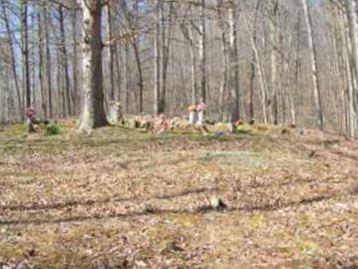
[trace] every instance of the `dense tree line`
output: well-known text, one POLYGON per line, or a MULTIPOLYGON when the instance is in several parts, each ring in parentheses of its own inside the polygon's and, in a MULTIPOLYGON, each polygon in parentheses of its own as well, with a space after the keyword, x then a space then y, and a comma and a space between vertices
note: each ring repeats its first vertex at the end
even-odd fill
POLYGON ((358 34, 357 0, 138 0, 0 0, 1 9, 0 52, 0 95, 1 99, 0 122, 13 122, 23 120, 25 107, 34 106, 43 117, 54 118, 81 117, 80 128, 86 129, 104 125, 116 118, 118 103, 126 113, 163 113, 174 115, 186 113, 189 105, 203 100, 209 105, 208 116, 214 120, 232 121, 240 119, 276 124, 288 124, 340 131, 352 137, 357 136, 358 82, 358 34))

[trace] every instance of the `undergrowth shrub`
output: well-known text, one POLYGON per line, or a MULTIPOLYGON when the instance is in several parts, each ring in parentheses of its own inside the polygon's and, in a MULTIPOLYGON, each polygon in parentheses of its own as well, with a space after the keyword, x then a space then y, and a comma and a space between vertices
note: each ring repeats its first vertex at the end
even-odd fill
POLYGON ((57 124, 51 124, 47 126, 46 131, 46 135, 52 136, 55 135, 59 135, 61 132, 61 127, 57 124))

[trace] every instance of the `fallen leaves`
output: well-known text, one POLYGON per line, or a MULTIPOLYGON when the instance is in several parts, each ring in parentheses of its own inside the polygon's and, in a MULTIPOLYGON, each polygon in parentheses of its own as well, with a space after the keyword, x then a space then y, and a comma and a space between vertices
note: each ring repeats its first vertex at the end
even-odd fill
MULTIPOLYGON (((324 136, 299 136, 289 132, 281 135, 281 129, 274 130, 267 127, 242 126, 240 134, 225 136, 225 140, 210 136, 175 134, 154 135, 118 127, 95 131, 91 137, 81 139, 61 136, 55 139, 46 138, 12 141, 10 146, 2 144, 0 172, 0 261, 10 268, 31 266, 36 268, 264 268, 353 268, 357 265, 358 221, 357 175, 356 144, 324 136), (314 158, 309 158, 310 152, 315 152, 314 158)), ((11 133, 22 136, 18 129, 10 129, 11 133)), ((6 137, 6 130, 1 134, 6 137)))

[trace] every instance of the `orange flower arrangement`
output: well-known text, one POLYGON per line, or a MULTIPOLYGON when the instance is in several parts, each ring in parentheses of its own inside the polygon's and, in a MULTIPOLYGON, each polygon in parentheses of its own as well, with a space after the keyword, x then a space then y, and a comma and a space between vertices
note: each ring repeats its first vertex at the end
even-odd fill
POLYGON ((190 112, 194 112, 198 110, 197 109, 196 105, 191 105, 188 107, 188 111, 190 112))

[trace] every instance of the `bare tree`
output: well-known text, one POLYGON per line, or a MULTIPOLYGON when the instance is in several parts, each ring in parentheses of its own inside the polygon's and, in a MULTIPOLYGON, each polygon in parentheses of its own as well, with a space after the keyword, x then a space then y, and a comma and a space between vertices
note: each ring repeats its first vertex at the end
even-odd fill
POLYGON ((206 8, 206 0, 201 0, 200 13, 200 20, 201 18, 199 30, 200 32, 199 53, 199 57, 201 76, 201 99, 205 102, 206 102, 207 96, 207 41, 206 20, 206 16, 205 12, 206 8))
POLYGON ((351 63, 347 66, 348 76, 350 78, 348 82, 349 83, 347 95, 348 114, 349 130, 349 134, 351 137, 355 137, 356 131, 357 120, 354 102, 354 95, 358 93, 357 85, 358 79, 358 36, 357 13, 357 4, 355 0, 345 0, 345 5, 347 16, 347 22, 349 31, 349 35, 347 35, 347 42, 348 46, 347 50, 349 50, 350 54, 349 60, 347 60, 347 63, 351 63), (348 69, 352 68, 352 72, 348 69))
POLYGON ((51 72, 52 64, 52 60, 50 48, 49 24, 48 10, 48 6, 46 2, 44 2, 43 7, 44 27, 45 32, 46 50, 46 70, 47 82, 48 102, 48 110, 49 114, 48 115, 51 119, 53 116, 53 100, 52 95, 53 97, 52 90, 52 70, 51 72))
POLYGON ((10 51, 11 59, 11 66, 14 83, 16 91, 17 99, 19 110, 20 117, 23 122, 24 119, 24 107, 22 102, 19 83, 18 74, 16 66, 15 54, 13 40, 8 16, 8 12, 6 7, 8 4, 6 0, 2 0, 1 2, 3 15, 6 28, 7 38, 10 51))
POLYGON ((160 96, 161 86, 160 88, 161 82, 160 72, 161 66, 160 55, 160 27, 159 14, 160 4, 161 4, 160 0, 156 0, 158 1, 155 4, 155 14, 154 18, 155 24, 155 30, 153 39, 154 41, 153 49, 154 61, 154 74, 153 72, 154 78, 154 105, 153 109, 155 114, 159 114, 160 112, 160 96))
POLYGON ((26 107, 30 107, 32 103, 31 100, 31 89, 30 74, 29 53, 29 47, 28 26, 28 4, 27 0, 21 0, 21 14, 23 33, 23 45, 22 50, 24 62, 24 68, 23 66, 25 77, 25 91, 26 103, 26 107))
POLYGON ((236 121, 240 119, 240 97, 239 66, 239 58, 238 35, 238 21, 237 10, 238 8, 234 1, 231 1, 229 5, 229 14, 230 36, 230 58, 231 60, 230 65, 233 69, 233 73, 232 78, 230 83, 232 88, 232 98, 233 102, 232 113, 232 121, 236 121))
POLYGON ((39 75, 39 82, 40 86, 41 100, 43 112, 46 117, 48 113, 47 110, 47 103, 45 90, 44 85, 44 79, 43 74, 44 68, 43 41, 43 30, 41 14, 40 11, 37 15, 38 29, 38 38, 39 46, 38 53, 39 65, 38 69, 39 75))
POLYGON ((313 86, 314 100, 316 112, 317 121, 317 125, 321 130, 324 127, 323 116, 321 96, 321 91, 318 74, 317 52, 315 44, 313 40, 314 35, 312 28, 312 18, 308 4, 308 0, 301 0, 302 7, 304 19, 307 31, 308 45, 310 53, 310 63, 312 75, 313 86))
POLYGON ((65 107, 67 108, 65 116, 67 115, 70 116, 72 115, 71 93, 70 86, 70 78, 68 60, 67 50, 66 43, 65 26, 64 17, 64 13, 62 5, 59 5, 58 9, 59 15, 60 26, 61 38, 61 50, 62 56, 63 70, 65 82, 65 89, 64 93, 66 103, 65 107))

